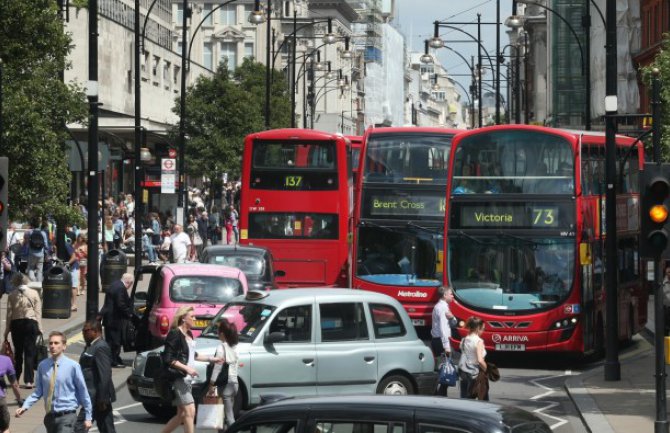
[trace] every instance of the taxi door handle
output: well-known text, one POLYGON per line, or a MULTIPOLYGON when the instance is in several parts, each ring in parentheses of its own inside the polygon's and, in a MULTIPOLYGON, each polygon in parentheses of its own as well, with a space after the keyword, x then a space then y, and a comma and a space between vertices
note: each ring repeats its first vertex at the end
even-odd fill
POLYGON ((302 361, 305 365, 309 366, 313 366, 314 364, 314 359, 312 358, 303 358, 302 361))
POLYGON ((375 360, 375 356, 365 356, 364 359, 365 362, 370 363, 374 361, 375 360))

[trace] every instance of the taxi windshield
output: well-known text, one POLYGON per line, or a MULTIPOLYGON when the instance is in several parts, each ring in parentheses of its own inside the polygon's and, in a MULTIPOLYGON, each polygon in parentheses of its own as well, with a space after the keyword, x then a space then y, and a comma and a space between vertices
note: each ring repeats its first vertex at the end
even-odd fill
POLYGON ((171 281, 169 294, 172 301, 183 303, 201 303, 224 304, 239 295, 243 293, 242 283, 237 278, 232 278, 209 276, 180 276, 175 278, 171 281))
POLYGON ((266 322, 272 314, 276 307, 263 304, 248 302, 234 302, 226 305, 215 317, 207 328, 203 331, 202 336, 208 338, 218 338, 218 324, 223 317, 235 326, 238 332, 240 342, 252 342, 260 332, 266 322))
POLYGON ((209 263, 229 266, 237 268, 244 272, 247 275, 258 276, 262 275, 264 268, 264 262, 262 257, 247 255, 213 255, 208 258, 209 263))

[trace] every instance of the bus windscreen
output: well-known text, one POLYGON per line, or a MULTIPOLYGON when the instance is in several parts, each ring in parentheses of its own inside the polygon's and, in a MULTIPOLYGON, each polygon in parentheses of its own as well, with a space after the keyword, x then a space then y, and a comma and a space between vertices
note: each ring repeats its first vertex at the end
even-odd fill
POLYGON ((455 152, 453 171, 452 194, 489 193, 574 194, 574 157, 570 143, 564 138, 554 135, 530 131, 503 132, 483 133, 464 138, 455 152))
POLYGON ((278 212, 268 213, 249 213, 249 237, 253 239, 330 239, 337 240, 339 234, 337 214, 299 213, 290 212, 282 213, 278 212))

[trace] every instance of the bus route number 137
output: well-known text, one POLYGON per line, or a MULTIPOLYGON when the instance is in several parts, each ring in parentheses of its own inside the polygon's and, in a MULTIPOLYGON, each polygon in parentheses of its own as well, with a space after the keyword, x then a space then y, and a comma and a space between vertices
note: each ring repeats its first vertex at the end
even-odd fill
POLYGON ((302 176, 286 176, 285 179, 284 187, 289 188, 300 188, 302 185, 302 176))

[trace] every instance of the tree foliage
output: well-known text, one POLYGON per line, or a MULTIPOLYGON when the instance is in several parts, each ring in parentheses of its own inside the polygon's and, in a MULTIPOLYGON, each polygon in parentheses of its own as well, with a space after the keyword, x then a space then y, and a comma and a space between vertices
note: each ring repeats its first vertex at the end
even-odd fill
MULTIPOLYGON (((264 129, 265 65, 246 59, 232 74, 223 63, 211 77, 202 76, 187 90, 185 131, 188 136, 186 147, 186 171, 189 176, 205 176, 211 179, 220 179, 223 172, 228 172, 230 177, 234 178, 240 175, 244 136, 264 129)), ((271 124, 272 128, 287 127, 290 123, 290 104, 283 75, 274 70, 274 81, 271 90, 271 124)), ((177 99, 173 112, 179 114, 179 100, 177 99)))
POLYGON ((76 220, 76 213, 66 204, 71 176, 67 163, 65 142, 69 138, 63 124, 71 122, 83 122, 86 118, 86 107, 85 96, 80 86, 75 83, 63 83, 59 73, 69 67, 67 56, 72 48, 70 36, 64 32, 63 22, 58 13, 56 2, 52 0, 34 0, 6 1, 2 2, 0 18, 0 57, 2 61, 2 112, 3 130, 0 155, 9 157, 9 217, 18 220, 29 220, 35 216, 51 215, 72 221, 76 220))
MULTIPOLYGON (((654 101, 651 93, 652 85, 652 81, 654 77, 653 70, 657 68, 660 73, 659 77, 661 84, 661 130, 661 156, 664 161, 670 161, 670 110, 664 107, 670 107, 670 35, 665 34, 662 44, 662 48, 654 60, 654 62, 642 70, 643 78, 646 85, 650 92, 649 97, 650 101, 654 101)), ((646 147, 651 147, 651 140, 646 140, 646 147)))

